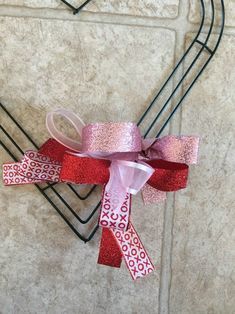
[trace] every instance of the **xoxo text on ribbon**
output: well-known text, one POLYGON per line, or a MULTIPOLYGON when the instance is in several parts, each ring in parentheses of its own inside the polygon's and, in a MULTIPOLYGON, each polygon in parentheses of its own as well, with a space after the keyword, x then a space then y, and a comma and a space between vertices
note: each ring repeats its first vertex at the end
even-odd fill
POLYGON ((131 196, 136 194, 141 190, 145 203, 153 203, 164 199, 167 192, 185 188, 187 184, 188 170, 188 165, 197 163, 199 138, 191 136, 167 136, 156 139, 142 139, 138 127, 132 122, 118 123, 97 123, 85 125, 81 119, 72 112, 63 109, 59 109, 47 114, 46 125, 52 138, 43 144, 39 152, 27 151, 21 162, 3 164, 3 179, 5 185, 21 184, 45 182, 68 182, 76 184, 96 184, 104 186, 99 223, 103 228, 98 263, 120 268, 122 256, 124 259, 133 279, 142 277, 153 271, 154 267, 130 220, 131 196), (55 115, 61 115, 69 121, 78 133, 78 139, 74 140, 66 136, 57 129, 54 122, 55 115))

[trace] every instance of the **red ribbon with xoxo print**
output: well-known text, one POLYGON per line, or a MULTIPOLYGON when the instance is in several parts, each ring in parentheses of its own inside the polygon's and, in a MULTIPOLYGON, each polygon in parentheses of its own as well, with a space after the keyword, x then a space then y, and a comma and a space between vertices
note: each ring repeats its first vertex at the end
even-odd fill
POLYGON ((187 184, 188 165, 197 163, 198 147, 199 141, 198 137, 188 136, 166 136, 162 138, 143 140, 139 130, 135 123, 97 123, 85 125, 81 119, 72 112, 63 109, 59 109, 47 114, 46 123, 48 130, 52 137, 42 145, 38 152, 32 151, 27 151, 20 162, 14 163, 4 163, 3 168, 3 180, 5 185, 16 185, 46 182, 67 182, 77 184, 95 184, 104 186, 99 221, 99 225, 103 228, 99 254, 98 263, 119 268, 123 257, 133 279, 143 277, 153 271, 154 267, 130 219, 131 207, 131 197, 141 191, 145 204, 157 202, 165 199, 167 192, 185 188, 187 184), (55 115, 61 115, 71 123, 77 132, 77 140, 72 139, 66 136, 57 129, 54 122, 55 115))

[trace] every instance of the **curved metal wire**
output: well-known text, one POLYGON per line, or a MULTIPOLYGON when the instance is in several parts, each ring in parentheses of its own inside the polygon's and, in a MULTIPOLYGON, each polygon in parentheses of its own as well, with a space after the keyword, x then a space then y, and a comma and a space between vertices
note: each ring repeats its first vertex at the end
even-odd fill
POLYGON ((71 9, 72 9, 74 15, 78 14, 88 3, 92 1, 93 0, 88 0, 86 1, 77 8, 76 8, 67 1, 65 0, 60 0, 65 4, 71 9))
POLYGON ((223 0, 221 0, 221 27, 215 47, 212 49, 207 46, 207 42, 208 42, 211 35, 214 24, 214 13, 215 15, 214 6, 214 2, 215 1, 211 0, 212 10, 212 21, 210 27, 209 32, 206 39, 204 43, 198 40, 195 41, 203 46, 198 54, 198 55, 193 62, 193 66, 203 51, 205 49, 206 49, 210 56, 209 57, 205 62, 204 64, 189 86, 181 97, 180 101, 178 103, 174 108, 162 127, 158 133, 157 138, 162 132, 176 111, 180 106, 185 98, 192 88, 207 66, 213 57, 221 41, 222 36, 223 34, 225 19, 225 11, 224 4, 223 0))
MULTIPOLYGON (((220 0, 220 8, 221 17, 220 30, 217 35, 217 39, 214 47, 209 47, 209 41, 213 32, 215 17, 215 1, 210 0, 211 8, 211 21, 204 41, 199 40, 205 26, 206 15, 205 0, 200 0, 201 10, 201 20, 199 25, 199 29, 191 43, 173 70, 160 89, 153 98, 149 105, 142 115, 137 124, 143 129, 148 114, 156 111, 157 107, 160 107, 144 134, 144 138, 155 128, 164 111, 170 108, 170 112, 157 133, 157 137, 162 133, 181 104, 209 63, 214 55, 221 41, 224 28, 225 16, 224 1, 220 0), (167 88, 173 81, 177 79, 177 70, 184 66, 184 72, 167 98, 165 102, 161 104, 161 96, 163 92, 168 91, 167 88), (185 66, 192 51, 197 45, 201 46, 199 51, 187 67, 185 66), (198 71, 191 79, 187 88, 185 90, 183 85, 189 77, 195 67, 198 71), (183 93, 177 101, 175 105, 171 108, 171 102, 176 95, 183 87, 183 93), (206 58, 200 69, 197 68, 197 62, 204 54, 206 52, 206 58)), ((87 218, 83 219, 79 216, 76 210, 66 200, 62 193, 59 193, 56 188, 58 184, 48 184, 43 187, 37 184, 34 185, 59 214, 75 234, 82 240, 87 242, 92 239, 98 228, 97 222, 90 233, 87 237, 83 235, 73 221, 77 221, 83 225, 87 224, 97 212, 100 206, 100 201, 94 206, 87 218), (72 214, 72 223, 67 213, 72 214), (64 214, 63 205, 67 212, 64 214), (52 199, 56 196, 56 201, 52 199)), ((0 108, 11 120, 25 137, 34 147, 38 149, 37 144, 29 135, 1 103, 0 108)), ((82 195, 70 184, 66 185, 71 193, 81 200, 87 200, 95 189, 95 185, 90 189, 87 194, 82 195)), ((14 147, 23 155, 23 151, 20 146, 12 137, 3 126, 0 126, 1 131, 14 147)), ((67 1, 60 0, 65 4, 76 14, 92 0, 85 1, 80 7, 76 8, 67 1)), ((2 146, 15 161, 17 160, 16 156, 3 141, 0 141, 2 146)))
MULTIPOLYGON (((205 19, 205 7, 204 2, 201 0, 202 11, 201 20, 198 32, 190 45, 173 70, 165 82, 162 86, 159 91, 150 103, 150 104, 147 108, 138 122, 138 126, 140 126, 144 119, 151 109, 156 102, 163 91, 166 87, 167 85, 173 77, 176 72, 185 59, 188 55, 199 36, 202 30, 205 19)), ((169 101, 167 101, 161 109, 157 115, 154 122, 156 122, 167 105, 169 101)), ((154 123, 153 122, 151 128, 149 128, 145 134, 146 137, 154 123)), ((170 95, 172 96, 174 93, 170 95)), ((171 98, 170 96, 169 99, 171 98)))

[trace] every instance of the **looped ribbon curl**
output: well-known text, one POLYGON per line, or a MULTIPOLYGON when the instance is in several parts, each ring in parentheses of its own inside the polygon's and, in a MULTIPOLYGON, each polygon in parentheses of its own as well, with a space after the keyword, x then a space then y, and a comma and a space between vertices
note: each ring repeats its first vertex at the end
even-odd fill
POLYGON ((122 256, 124 259, 133 279, 143 277, 153 271, 154 267, 143 245, 130 220, 131 202, 131 195, 135 195, 141 190, 145 204, 149 204, 164 200, 166 196, 166 192, 179 190, 186 187, 188 174, 188 164, 195 164, 197 161, 199 138, 191 136, 167 136, 155 139, 142 139, 140 132, 136 124, 130 122, 118 123, 97 123, 85 125, 83 121, 73 112, 63 109, 58 109, 47 114, 46 125, 52 138, 45 142, 38 152, 28 150, 21 161, 17 163, 7 163, 3 165, 3 179, 5 185, 47 182, 68 182, 76 184, 94 184, 103 185, 103 193, 99 224, 103 228, 98 263, 120 268, 122 256), (63 116, 75 129, 77 133, 76 140, 68 137, 57 129, 54 120, 56 115, 63 116))

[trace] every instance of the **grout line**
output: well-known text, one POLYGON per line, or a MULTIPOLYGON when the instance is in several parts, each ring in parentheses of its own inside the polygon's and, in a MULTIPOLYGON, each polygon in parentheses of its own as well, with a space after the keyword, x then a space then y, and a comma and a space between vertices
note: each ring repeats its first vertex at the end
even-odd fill
MULTIPOLYGON (((184 9, 189 7, 189 3, 182 0, 179 5, 179 12, 178 16, 174 18, 160 17, 139 16, 109 13, 83 11, 78 15, 73 15, 70 10, 47 8, 34 8, 15 6, 0 5, 1 12, 0 13, 0 17, 30 18, 34 19, 57 20, 64 20, 73 22, 88 23, 106 24, 147 27, 156 28, 166 28, 175 31, 182 32, 185 34, 186 30, 190 30, 190 32, 196 32, 198 29, 198 24, 190 22, 188 18, 188 13, 184 9), (183 7, 184 14, 181 13, 183 7)), ((235 34, 235 26, 225 26, 224 34, 235 34)), ((205 25, 205 30, 210 26, 205 25)), ((216 32, 216 28, 215 26, 214 32, 216 32)))
MULTIPOLYGON (((170 314, 170 298, 172 274, 172 260, 173 238, 174 219, 175 209, 175 194, 170 194, 167 199, 167 203, 165 207, 164 223, 163 230, 162 250, 161 267, 160 283, 159 294, 159 314, 170 314)), ((184 51, 185 35, 189 32, 194 32, 195 26, 189 23, 187 18, 189 10, 189 5, 188 0, 181 0, 179 7, 179 18, 181 21, 180 30, 176 31, 175 52, 175 64, 184 51)), ((170 129, 171 133, 176 134, 180 133, 181 125, 181 109, 170 124, 170 129)), ((177 78, 178 77, 183 75, 183 67, 179 68, 179 69, 175 78, 173 86, 175 87, 177 78)), ((183 90, 181 85, 180 91, 182 94, 183 90)), ((174 106, 174 100, 173 103, 174 106)))
MULTIPOLYGON (((182 54, 184 50, 185 35, 189 32, 193 33, 198 30, 198 24, 191 23, 188 19, 189 7, 189 0, 181 0, 179 4, 179 12, 177 18, 165 18, 142 16, 124 15, 109 13, 95 13, 87 11, 84 11, 77 16, 74 16, 70 11, 62 9, 37 8, 33 8, 6 6, 0 6, 1 12, 0 17, 31 18, 39 19, 68 21, 80 23, 93 23, 119 25, 152 28, 160 28, 169 29, 175 31, 176 36, 174 49, 175 53, 174 61, 177 61, 182 54)), ((159 305, 158 314, 170 314, 170 300, 172 273, 172 254, 174 235, 173 236, 174 226, 175 204, 175 198, 174 193, 168 196, 165 208, 163 226, 161 265, 160 283, 159 292, 159 305)), ((182 120, 182 107, 170 124, 170 131, 176 134, 180 132, 182 120)), ((235 35, 235 27, 230 26, 226 26, 224 33, 230 35, 235 35)), ((182 67, 178 72, 179 76, 183 73, 182 67)), ((176 85, 174 80, 173 87, 176 85)))
MULTIPOLYGON (((41 8, 26 8, 9 6, 5 6, 0 6, 1 10, 0 16, 5 17, 28 18, 35 18, 57 20, 62 20, 78 22, 84 22, 110 24, 131 25, 149 27, 156 27, 169 28, 180 31, 181 27, 181 17, 179 16, 175 18, 165 18, 142 16, 125 15, 117 14, 113 14, 105 13, 97 12, 99 13, 84 11, 79 14, 74 16, 70 11, 66 10, 59 9, 41 8)), ((186 24, 191 24, 188 20, 186 24)), ((195 28, 197 27, 195 24, 195 28)))

